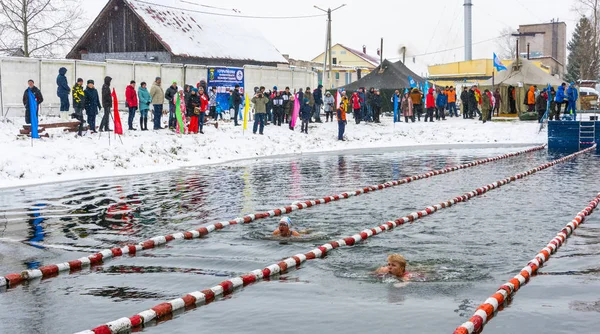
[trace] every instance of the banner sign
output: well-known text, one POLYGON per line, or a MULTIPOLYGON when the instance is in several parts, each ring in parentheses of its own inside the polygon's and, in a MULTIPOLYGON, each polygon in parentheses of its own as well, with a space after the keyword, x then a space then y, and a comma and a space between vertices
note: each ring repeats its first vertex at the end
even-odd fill
POLYGON ((229 92, 234 90, 236 84, 240 86, 240 93, 243 93, 244 89, 244 68, 213 67, 208 67, 207 84, 209 91, 212 87, 216 87, 217 91, 217 105, 223 110, 229 110, 230 106, 229 104, 230 94, 229 92))

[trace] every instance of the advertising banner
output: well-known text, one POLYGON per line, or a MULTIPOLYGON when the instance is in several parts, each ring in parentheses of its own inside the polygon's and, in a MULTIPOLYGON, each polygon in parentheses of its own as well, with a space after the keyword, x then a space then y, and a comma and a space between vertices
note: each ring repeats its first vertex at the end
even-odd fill
POLYGON ((244 81, 244 68, 213 67, 206 68, 208 72, 207 79, 208 77, 207 84, 209 91, 212 87, 216 87, 217 91, 217 105, 223 110, 229 110, 230 106, 229 103, 230 95, 229 91, 233 91, 236 84, 240 86, 240 93, 243 93, 244 81))

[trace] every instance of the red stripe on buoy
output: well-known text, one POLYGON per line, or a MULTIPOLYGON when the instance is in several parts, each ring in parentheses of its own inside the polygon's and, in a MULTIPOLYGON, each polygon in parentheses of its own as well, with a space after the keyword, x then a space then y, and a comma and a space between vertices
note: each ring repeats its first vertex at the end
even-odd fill
POLYGON ((155 306, 150 309, 156 313, 156 317, 159 318, 160 318, 171 313, 172 309, 172 305, 169 303, 162 303, 160 304, 155 306))
POLYGON ((136 315, 129 318, 129 319, 133 328, 136 327, 137 327, 143 324, 143 320, 141 316, 140 315, 136 315))
POLYGON ((42 277, 57 275, 59 271, 59 269, 57 265, 50 265, 46 266, 43 266, 38 269, 42 272, 42 277))
POLYGON ((108 326, 107 325, 103 325, 98 327, 97 327, 91 330, 96 334, 112 334, 112 332, 108 326))

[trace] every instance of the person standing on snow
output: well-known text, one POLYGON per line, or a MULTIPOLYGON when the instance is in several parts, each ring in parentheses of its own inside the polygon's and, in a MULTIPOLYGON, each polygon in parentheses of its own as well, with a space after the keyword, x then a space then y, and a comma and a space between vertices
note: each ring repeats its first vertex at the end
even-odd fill
MULTIPOLYGON (((305 96, 304 101, 304 102, 300 110, 300 115, 302 122, 301 129, 301 133, 304 132, 302 133, 308 134, 308 125, 310 121, 312 112, 312 108, 310 105, 310 100, 306 97, 305 96)), ((310 89, 306 91, 310 92, 310 89)), ((311 94, 306 94, 309 95, 311 94)))
POLYGON ((423 112, 423 108, 422 104, 423 94, 418 88, 413 88, 410 95, 412 102, 413 105, 413 109, 417 116, 419 121, 421 120, 421 116, 423 112))
POLYGON ((337 111, 338 131, 338 140, 343 141, 345 141, 344 136, 345 129, 347 122, 346 113, 346 109, 345 109, 347 104, 341 102, 337 111))
POLYGON ((526 103, 528 107, 528 112, 533 112, 535 108, 535 90, 534 86, 530 86, 528 93, 527 91, 526 103))
POLYGON ((354 92, 352 96, 352 97, 351 101, 354 114, 354 119, 355 117, 356 124, 360 124, 361 120, 361 100, 358 93, 354 92))
POLYGON ((415 117, 413 111, 413 107, 412 100, 410 97, 408 92, 406 93, 405 93, 401 103, 401 111, 405 118, 405 122, 408 123, 409 117, 414 124, 415 121, 415 117))
POLYGON ((165 98, 165 94, 161 86, 161 77, 156 77, 154 82, 150 90, 150 94, 152 99, 153 109, 153 130, 158 130, 163 129, 161 125, 161 120, 163 113, 163 103, 165 98))
POLYGON ((138 89, 138 97, 140 113, 140 128, 143 132, 148 130, 147 125, 148 116, 148 112, 152 103, 152 98, 150 94, 147 89, 147 84, 143 81, 138 89))
POLYGON ((325 97, 323 100, 324 104, 324 109, 326 116, 326 122, 328 122, 330 117, 331 117, 331 121, 333 122, 333 112, 335 108, 335 100, 331 94, 330 92, 326 92, 325 97))
POLYGON ((200 113, 198 115, 198 125, 199 133, 204 135, 203 128, 204 123, 205 119, 207 110, 208 112, 209 104, 209 98, 207 94, 205 93, 204 89, 201 85, 198 89, 198 95, 200 103, 199 104, 200 113))
POLYGON ((164 98, 168 101, 169 105, 169 116, 168 125, 169 129, 174 130, 175 130, 177 121, 175 113, 176 112, 176 108, 174 99, 178 93, 177 85, 177 81, 173 81, 171 86, 165 91, 164 98))
POLYGON ((283 111, 284 105, 284 100, 281 92, 276 90, 273 94, 274 95, 272 99, 273 109, 273 125, 281 126, 283 122, 284 114, 284 109, 283 111))
POLYGON ((218 120, 217 107, 217 100, 216 102, 217 96, 217 89, 214 85, 208 93, 209 103, 209 115, 216 121, 218 120))
POLYGON ((489 119, 492 108, 491 95, 487 88, 482 96, 482 120, 484 124, 489 119))
POLYGON ((84 121, 83 114, 83 110, 85 107, 85 94, 83 88, 83 78, 78 78, 76 83, 71 90, 72 94, 72 102, 75 113, 71 115, 80 122, 78 129, 78 136, 82 136, 83 127, 84 121))
POLYGON ((57 88, 57 95, 60 99, 60 115, 61 119, 65 120, 69 120, 68 112, 70 107, 69 102, 69 95, 71 91, 70 87, 68 86, 68 82, 66 76, 67 70, 64 66, 59 69, 59 73, 56 80, 57 88))
POLYGON ((380 120, 380 115, 383 101, 379 90, 374 90, 374 94, 372 96, 372 103, 373 117, 374 123, 381 123, 380 120))
POLYGON ((113 131, 109 127, 109 122, 110 114, 113 104, 112 93, 110 87, 111 82, 112 78, 107 75, 104 79, 104 84, 101 91, 102 97, 102 104, 104 107, 104 111, 100 126, 100 131, 113 131))
POLYGON ((24 91, 23 98, 23 103, 25 107, 25 124, 31 124, 31 118, 29 98, 29 90, 33 93, 38 105, 38 109, 35 114, 39 117, 39 109, 40 105, 43 101, 43 97, 41 91, 34 85, 34 81, 30 79, 28 82, 28 88, 24 91))
POLYGON ((87 118, 87 122, 89 126, 89 130, 93 133, 97 133, 96 128, 96 117, 98 114, 99 109, 102 109, 102 107, 98 93, 94 85, 94 80, 88 80, 86 89, 84 90, 85 100, 85 107, 87 118))
POLYGON ((135 117, 135 113, 138 108, 138 100, 137 93, 135 87, 136 82, 132 80, 126 88, 125 97, 126 95, 126 101, 128 108, 128 123, 129 131, 134 131, 138 130, 133 127, 133 122, 135 117))
POLYGON ((253 134, 257 134, 256 133, 258 129, 260 135, 264 135, 263 134, 265 123, 266 110, 266 106, 269 100, 263 93, 259 91, 252 99, 251 101, 254 105, 255 117, 253 128, 253 134))
POLYGON ((535 106, 536 111, 538 114, 538 122, 541 123, 543 117, 546 111, 547 107, 547 97, 548 97, 547 93, 547 89, 545 89, 537 96, 535 106))
MULTIPOLYGON (((314 109, 315 101, 314 97, 310 88, 311 87, 306 87, 304 98, 307 98, 309 101, 309 105, 311 109, 311 116, 314 109)), ((312 119, 313 118, 309 119, 309 123, 312 123, 312 119)), ((301 102, 301 109, 303 105, 301 102)), ((303 101, 302 99, 301 101, 303 101)))
POLYGON ((436 110, 435 114, 436 118, 436 122, 440 120, 440 116, 444 121, 445 119, 445 109, 447 102, 447 97, 444 92, 440 90, 438 93, 436 100, 436 110))
POLYGON ((314 118, 316 123, 322 123, 321 119, 320 118, 320 113, 321 107, 324 103, 322 90, 323 86, 319 83, 317 90, 316 88, 313 92, 314 106, 313 115, 314 113, 314 118))
POLYGON ((560 112, 558 111, 557 113, 556 102, 556 92, 553 86, 550 89, 550 93, 548 94, 548 98, 550 101, 550 113, 549 120, 554 120, 558 121, 560 117, 560 112))
POLYGON ((190 134, 198 134, 199 126, 199 122, 198 118, 200 114, 200 99, 197 93, 198 89, 192 87, 191 90, 190 95, 186 104, 186 115, 190 120, 188 132, 190 134))
POLYGON ((453 86, 450 86, 448 91, 447 94, 448 99, 448 103, 447 107, 450 115, 450 117, 458 117, 458 112, 456 106, 456 92, 453 86))
POLYGON ((426 123, 428 118, 429 118, 429 122, 434 122, 433 119, 433 115, 435 107, 434 90, 431 86, 428 91, 428 93, 426 97, 426 112, 425 121, 426 123))

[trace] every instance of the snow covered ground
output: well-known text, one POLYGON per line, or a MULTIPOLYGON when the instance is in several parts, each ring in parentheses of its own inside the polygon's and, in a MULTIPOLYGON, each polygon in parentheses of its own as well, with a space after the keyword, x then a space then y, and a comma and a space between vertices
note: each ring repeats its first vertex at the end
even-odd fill
MULTIPOLYGON (((547 142, 547 131, 538 132, 539 124, 535 122, 524 122, 514 121, 485 123, 473 120, 453 119, 432 123, 398 123, 394 126, 390 117, 382 117, 382 124, 364 123, 358 125, 352 120, 348 121, 345 143, 337 140, 337 122, 310 124, 308 135, 299 133, 299 124, 293 133, 285 126, 279 127, 271 125, 265 127, 264 135, 253 135, 250 123, 244 135, 241 127, 234 127, 232 123, 220 122, 218 130, 211 126, 205 126, 205 135, 178 135, 167 130, 155 131, 126 131, 122 138, 123 143, 112 135, 110 145, 106 133, 76 137, 74 133, 64 133, 59 129, 48 129, 51 138, 43 138, 34 141, 33 148, 29 138, 18 138, 17 134, 23 123, 22 117, 0 121, 0 188, 50 182, 164 171, 184 167, 257 157, 315 152, 383 147, 450 144, 534 144, 547 142)), ((40 123, 58 122, 57 118, 47 117, 40 119, 40 123)))

